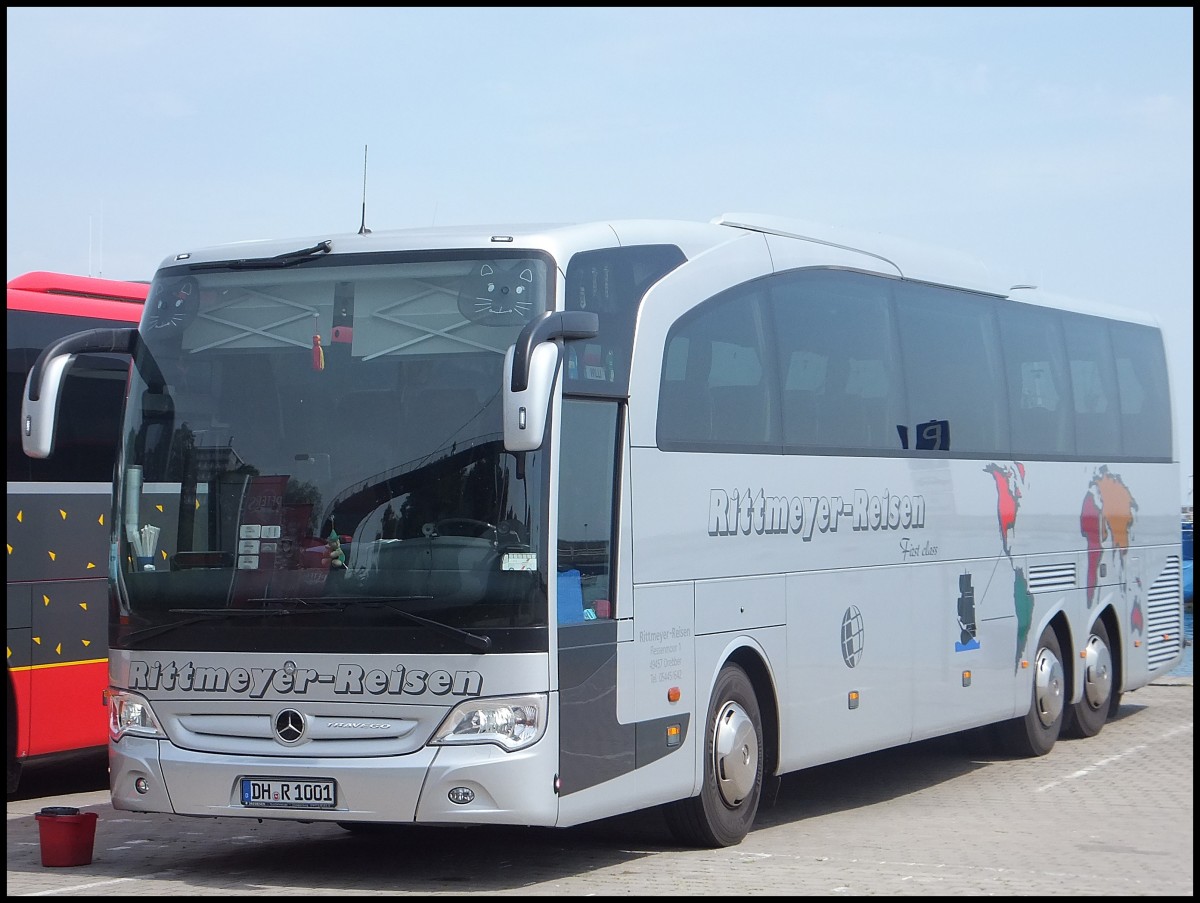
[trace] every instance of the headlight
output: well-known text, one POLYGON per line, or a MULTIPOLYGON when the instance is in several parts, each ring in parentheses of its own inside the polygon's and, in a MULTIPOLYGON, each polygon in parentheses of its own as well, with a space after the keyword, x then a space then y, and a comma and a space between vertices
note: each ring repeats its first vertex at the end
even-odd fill
POLYGON ((533 745, 545 732, 547 700, 545 693, 526 696, 477 700, 462 703, 452 710, 430 740, 430 745, 459 745, 493 743, 508 751, 514 751, 533 745))
POLYGON ((147 700, 140 696, 126 691, 109 689, 109 723, 110 737, 117 742, 126 734, 147 737, 164 738, 165 734, 162 730, 147 700))

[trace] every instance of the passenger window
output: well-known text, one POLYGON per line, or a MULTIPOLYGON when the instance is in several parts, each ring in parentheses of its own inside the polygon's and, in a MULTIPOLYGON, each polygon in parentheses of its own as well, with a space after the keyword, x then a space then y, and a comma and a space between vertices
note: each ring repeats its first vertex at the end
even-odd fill
POLYGON ((1001 302, 998 311, 1004 358, 1012 455, 1069 455, 1074 453, 1074 419, 1067 400, 1068 368, 1060 318, 1057 312, 1028 305, 1001 302))
POLYGON ((1111 323, 1110 327, 1116 366, 1124 454, 1169 459, 1172 453, 1171 419, 1168 407, 1169 389, 1164 350, 1160 335, 1155 330, 1136 324, 1111 323))
POLYGON ((1077 447, 1100 459, 1121 455, 1121 441, 1115 370, 1112 359, 1112 347, 1106 324, 1097 318, 1074 314, 1063 314, 1063 324, 1072 383, 1072 396, 1077 447))
POLYGON ((658 440, 661 447, 682 449, 718 447, 727 451, 779 451, 779 432, 770 367, 764 357, 764 331, 761 295, 755 288, 740 287, 704 303, 679 321, 668 334, 659 401, 658 440))
POLYGON ((949 441, 946 450, 956 453, 1006 454, 1009 448, 1007 400, 998 388, 1005 385, 995 318, 991 312, 992 299, 970 293, 904 282, 897 284, 897 320, 908 393, 908 411, 914 422, 943 421, 948 425, 949 441))
POLYGON ((902 421, 902 399, 890 310, 888 280, 842 271, 804 270, 783 274, 772 281, 771 302, 777 358, 787 364, 782 375, 782 420, 784 441, 789 450, 808 451, 815 449, 898 449, 899 443, 896 425, 902 421))

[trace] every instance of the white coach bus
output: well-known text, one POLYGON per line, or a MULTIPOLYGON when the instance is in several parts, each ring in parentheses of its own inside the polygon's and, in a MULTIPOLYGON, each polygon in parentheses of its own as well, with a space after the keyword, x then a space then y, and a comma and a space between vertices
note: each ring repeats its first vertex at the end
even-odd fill
POLYGON ((32 371, 22 406, 28 454, 50 455, 58 384, 74 353, 125 350, 133 359, 111 523, 110 763, 112 805, 123 811, 335 822, 351 830, 382 823, 568 826, 658 805, 683 843, 720 847, 740 843, 780 774, 893 746, 985 726, 1006 755, 1044 756, 1061 736, 1094 736, 1123 697, 1179 663, 1184 650, 1177 464, 1162 333, 1148 318, 1008 289, 972 263, 876 237, 846 238, 766 216, 728 215, 706 223, 623 221, 564 226, 440 228, 247 243, 171 255, 157 272, 139 329, 84 332, 48 348, 32 371))

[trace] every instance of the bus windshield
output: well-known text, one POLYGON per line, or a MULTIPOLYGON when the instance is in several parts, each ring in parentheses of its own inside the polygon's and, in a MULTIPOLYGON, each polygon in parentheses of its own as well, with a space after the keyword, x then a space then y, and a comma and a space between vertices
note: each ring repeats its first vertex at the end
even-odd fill
POLYGON ((545 577, 538 574, 543 530, 543 467, 538 453, 516 455, 504 451, 501 398, 504 354, 528 319, 547 309, 553 263, 540 256, 458 254, 443 260, 429 254, 365 258, 255 270, 248 262, 160 272, 153 283, 136 354, 123 434, 114 588, 122 616, 112 642, 138 649, 141 640, 181 648, 371 651, 382 648, 430 651, 455 647, 456 631, 509 636, 509 652, 521 628, 546 626, 545 577), (172 625, 199 620, 207 627, 172 632, 172 625))

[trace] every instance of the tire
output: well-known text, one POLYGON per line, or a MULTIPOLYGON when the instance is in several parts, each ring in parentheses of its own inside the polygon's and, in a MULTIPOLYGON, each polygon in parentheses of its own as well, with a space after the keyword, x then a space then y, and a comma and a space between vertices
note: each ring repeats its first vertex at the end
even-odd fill
POLYGON ((1034 672, 1030 709, 1025 715, 997 725, 997 736, 1004 751, 1013 756, 1028 758, 1044 756, 1051 751, 1061 732, 1065 716, 1065 674, 1060 646, 1052 627, 1047 627, 1039 639, 1034 660, 1034 672))
POLYGON ((1062 735, 1073 738, 1086 738, 1098 735, 1111 714, 1114 689, 1114 671, 1112 653, 1106 628, 1102 620, 1098 619, 1091 628, 1083 660, 1084 676, 1084 692, 1080 701, 1066 708, 1062 735))
POLYGON ((741 843, 754 822, 762 793, 764 758, 761 714, 752 684, 742 667, 730 664, 724 667, 718 676, 710 703, 704 737, 703 787, 697 796, 665 805, 664 812, 667 824, 674 837, 684 845, 709 848, 727 847, 741 843))
POLYGON ((1112 719, 1116 717, 1120 707, 1123 695, 1121 691, 1114 691, 1111 698, 1108 718, 1112 719))

